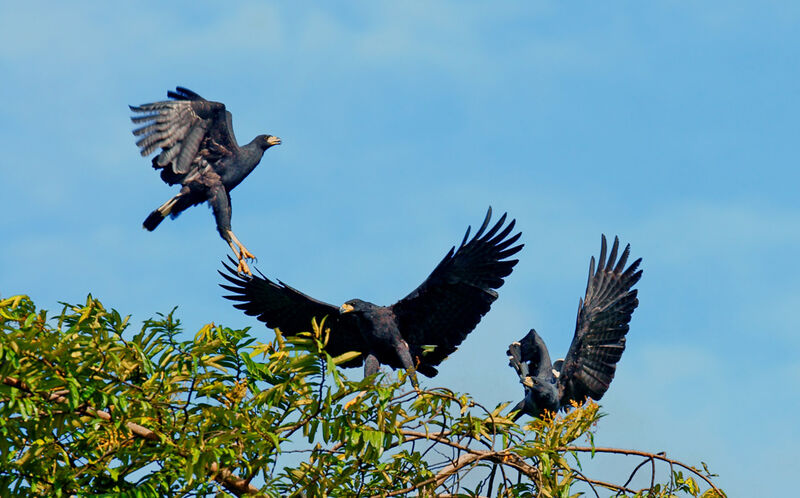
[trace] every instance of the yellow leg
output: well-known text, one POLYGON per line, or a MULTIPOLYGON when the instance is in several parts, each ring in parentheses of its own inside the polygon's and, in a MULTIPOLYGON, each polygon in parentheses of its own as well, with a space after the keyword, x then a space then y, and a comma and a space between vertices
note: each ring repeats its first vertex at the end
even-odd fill
POLYGON ((242 244, 231 230, 227 231, 233 242, 237 245, 241 252, 240 259, 256 259, 255 255, 249 252, 243 244, 242 244))
POLYGON ((229 245, 237 258, 238 262, 237 268, 237 272, 253 276, 252 273, 244 258, 255 259, 253 255, 241 244, 235 236, 232 231, 227 232, 230 234, 234 242, 229 241, 229 245), (236 245, 233 245, 235 241, 236 245))

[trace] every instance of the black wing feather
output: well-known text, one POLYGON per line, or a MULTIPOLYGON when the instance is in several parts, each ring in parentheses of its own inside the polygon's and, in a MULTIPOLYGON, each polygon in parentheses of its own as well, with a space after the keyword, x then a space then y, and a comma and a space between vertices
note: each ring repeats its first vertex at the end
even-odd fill
POLYGON ((620 242, 617 237, 606 260, 607 245, 605 235, 601 238, 601 251, 596 270, 594 256, 590 262, 590 268, 585 298, 580 300, 576 324, 576 331, 558 378, 559 395, 562 406, 573 400, 581 402, 588 396, 596 400, 601 399, 614 377, 616 366, 625 348, 625 337, 629 329, 629 323, 633 312, 638 305, 637 290, 631 288, 641 279, 642 271, 638 269, 641 257, 623 271, 630 253, 630 245, 626 246, 619 259, 615 262, 620 242))
POLYGON ((492 303, 499 296, 495 290, 504 284, 503 278, 509 275, 518 261, 505 259, 516 253, 522 248, 522 244, 511 247, 520 237, 521 233, 508 237, 514 228, 515 219, 503 228, 507 215, 503 214, 497 223, 488 230, 491 214, 491 206, 483 223, 472 239, 468 240, 469 229, 458 249, 452 248, 424 282, 416 289, 391 307, 398 320, 400 330, 422 368, 437 365, 455 350, 489 310, 492 303), (434 350, 423 354, 423 346, 434 346, 434 350))
POLYGON ((167 94, 169 98, 177 100, 207 100, 202 97, 196 93, 184 87, 177 86, 175 92, 169 90, 167 94))
POLYGON ((230 114, 222 103, 210 101, 183 87, 177 87, 175 91, 168 91, 169 100, 128 107, 137 114, 131 118, 134 123, 143 125, 133 131, 142 156, 147 156, 160 148, 161 152, 153 160, 153 168, 162 169, 162 178, 169 184, 182 183, 213 164, 221 158, 235 154, 239 148, 232 130, 230 114))
MULTIPOLYGON (((240 276, 235 268, 223 262, 228 274, 219 270, 219 274, 233 285, 220 285, 234 295, 223 296, 238 303, 233 306, 243 311, 246 315, 254 316, 270 328, 278 328, 286 337, 310 331, 312 318, 319 320, 327 316, 325 324, 331 331, 326 351, 333 357, 351 351, 363 351, 364 347, 357 324, 345 316, 341 316, 337 307, 315 299, 281 282, 273 282, 259 272, 259 276, 240 276)), ((345 367, 355 367, 362 364, 364 358, 360 356, 341 365, 345 367)), ((231 264, 236 265, 235 261, 231 259, 231 264)))

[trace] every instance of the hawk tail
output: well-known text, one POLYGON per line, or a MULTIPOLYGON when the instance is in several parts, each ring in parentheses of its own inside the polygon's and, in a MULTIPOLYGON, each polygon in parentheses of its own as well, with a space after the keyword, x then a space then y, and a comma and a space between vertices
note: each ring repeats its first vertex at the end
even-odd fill
POLYGON ((172 211, 175 204, 179 201, 183 194, 178 194, 163 204, 158 208, 150 213, 143 223, 143 228, 149 231, 153 231, 172 211))

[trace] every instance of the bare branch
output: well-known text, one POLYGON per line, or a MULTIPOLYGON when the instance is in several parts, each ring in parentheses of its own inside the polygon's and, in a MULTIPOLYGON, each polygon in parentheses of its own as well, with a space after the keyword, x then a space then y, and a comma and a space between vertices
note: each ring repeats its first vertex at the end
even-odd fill
POLYGON ((632 450, 613 448, 599 448, 570 446, 566 447, 557 448, 558 451, 573 451, 595 453, 607 453, 625 455, 633 455, 640 456, 669 463, 680 467, 691 472, 702 479, 720 496, 724 496, 721 491, 712 482, 712 481, 693 467, 676 460, 671 459, 661 454, 650 453, 636 450, 632 450))

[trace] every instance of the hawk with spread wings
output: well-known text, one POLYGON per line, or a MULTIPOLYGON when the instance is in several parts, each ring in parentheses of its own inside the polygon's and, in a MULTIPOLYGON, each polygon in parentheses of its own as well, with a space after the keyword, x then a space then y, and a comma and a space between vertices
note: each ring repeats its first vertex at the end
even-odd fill
POLYGON ((157 150, 162 150, 152 161, 153 168, 160 170, 162 180, 170 185, 181 184, 180 192, 151 213, 142 224, 145 229, 152 232, 169 214, 173 219, 188 208, 207 201, 214 212, 218 232, 231 248, 238 259, 237 271, 250 274, 246 260, 255 258, 232 232, 230 191, 252 172, 268 148, 281 143, 279 138, 269 135, 258 135, 247 145, 239 146, 233 132, 231 114, 221 102, 208 101, 193 91, 178 86, 175 91, 168 91, 169 100, 128 107, 136 114, 131 118, 133 123, 143 125, 133 131, 142 156, 147 156, 157 150))
POLYGON ((344 367, 357 367, 363 364, 365 377, 376 373, 381 364, 418 372, 431 378, 437 374, 436 366, 453 353, 489 310, 498 295, 495 289, 500 288, 519 260, 508 258, 518 252, 524 245, 514 245, 522 233, 512 235, 515 219, 506 225, 506 213, 490 228, 491 207, 483 223, 471 240, 468 229, 460 246, 452 248, 424 282, 406 297, 390 306, 381 306, 357 299, 350 300, 339 307, 315 299, 279 281, 275 282, 263 276, 242 277, 230 266, 226 265, 227 273, 219 272, 231 284, 221 286, 234 294, 225 297, 237 302, 235 307, 289 336, 310 330, 312 318, 328 317, 325 323, 331 330, 326 349, 330 355, 337 356, 350 351, 362 352, 360 356, 344 363, 344 367))
POLYGON ((625 348, 626 336, 632 314, 638 305, 637 290, 631 288, 641 279, 642 271, 638 269, 641 257, 625 268, 631 247, 627 245, 617 261, 619 242, 616 236, 611 251, 606 261, 607 245, 606 238, 602 235, 600 256, 595 272, 595 258, 591 259, 585 298, 580 300, 574 336, 565 359, 552 363, 545 343, 533 328, 522 340, 510 344, 507 352, 511 366, 515 369, 525 390, 525 398, 515 406, 515 420, 526 414, 538 418, 545 410, 556 411, 569 405, 571 401, 582 402, 588 397, 598 400, 605 394, 614 376, 616 367, 625 348))

